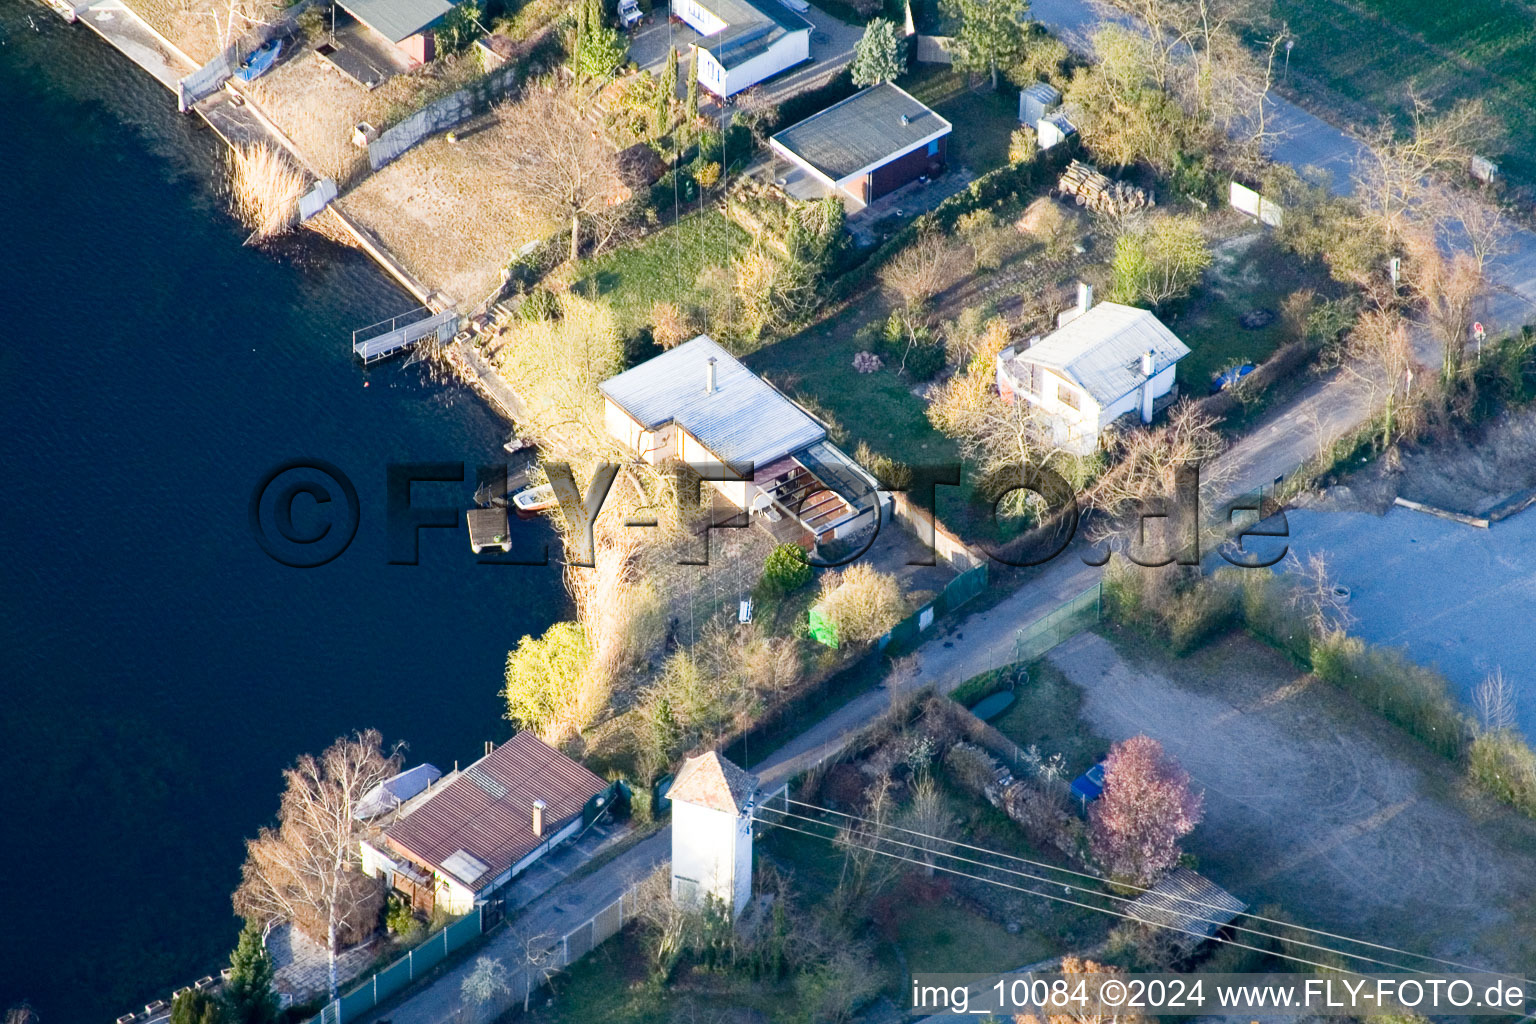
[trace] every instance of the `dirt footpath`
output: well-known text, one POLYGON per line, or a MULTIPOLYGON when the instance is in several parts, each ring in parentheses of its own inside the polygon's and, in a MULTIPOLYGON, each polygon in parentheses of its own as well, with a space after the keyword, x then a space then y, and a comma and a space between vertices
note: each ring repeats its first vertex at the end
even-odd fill
POLYGON ((1463 794, 1455 768, 1324 684, 1299 673, 1279 654, 1243 636, 1234 636, 1180 661, 1127 644, 1121 650, 1097 634, 1083 634, 1055 648, 1048 658, 1084 691, 1083 717, 1100 733, 1116 741, 1143 732, 1161 741, 1206 792, 1206 817, 1187 846, 1199 859, 1201 870, 1255 907, 1276 903, 1306 924, 1407 949, 1528 975, 1536 968, 1536 824, 1463 794))

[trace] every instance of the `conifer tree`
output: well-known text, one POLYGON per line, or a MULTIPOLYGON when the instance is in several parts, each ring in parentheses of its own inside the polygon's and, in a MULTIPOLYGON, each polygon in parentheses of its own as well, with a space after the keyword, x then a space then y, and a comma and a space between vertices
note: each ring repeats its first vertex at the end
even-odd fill
POLYGON ((278 1017, 278 1001, 273 989, 274 968, 270 955, 264 946, 260 927, 253 922, 248 922, 241 933, 238 944, 230 959, 231 974, 225 985, 224 996, 229 1024, 275 1024, 278 1017))

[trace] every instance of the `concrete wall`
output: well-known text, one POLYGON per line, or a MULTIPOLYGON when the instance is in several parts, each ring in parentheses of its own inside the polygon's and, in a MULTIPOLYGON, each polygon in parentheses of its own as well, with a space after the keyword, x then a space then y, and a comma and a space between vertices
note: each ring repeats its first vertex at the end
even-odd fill
POLYGON ((893 518, 912 533, 924 546, 931 546, 937 556, 957 570, 962 572, 987 562, 985 555, 966 544, 960 537, 949 530, 930 512, 914 505, 905 492, 893 492, 893 518))
POLYGON ((921 63, 931 63, 952 64, 954 59, 951 50, 953 46, 953 39, 949 37, 917 35, 916 40, 916 60, 921 63))

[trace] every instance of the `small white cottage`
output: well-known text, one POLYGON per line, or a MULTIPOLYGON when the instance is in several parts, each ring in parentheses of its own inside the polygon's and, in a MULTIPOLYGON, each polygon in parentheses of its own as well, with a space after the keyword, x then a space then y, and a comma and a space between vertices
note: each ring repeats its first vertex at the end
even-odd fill
POLYGON ((1055 442, 1071 451, 1087 454, 1097 446, 1102 431, 1121 416, 1134 415, 1144 424, 1152 422, 1155 411, 1177 396, 1176 365, 1191 350, 1149 311, 1112 302, 1091 305, 1091 289, 1082 288, 1078 306, 1064 314, 1062 327, 1044 338, 1003 350, 997 357, 997 382, 1001 396, 1010 401, 1022 399, 1040 408, 1050 421, 1055 442))
POLYGON ((751 897, 752 863, 752 813, 759 785, 756 778, 713 751, 687 760, 667 794, 672 803, 672 896, 678 902, 695 903, 712 896, 731 909, 733 918, 741 913, 751 897))
POLYGON ((702 87, 720 98, 731 96, 785 70, 810 60, 811 23, 777 0, 672 0, 671 13, 704 37, 697 42, 697 78, 702 87))

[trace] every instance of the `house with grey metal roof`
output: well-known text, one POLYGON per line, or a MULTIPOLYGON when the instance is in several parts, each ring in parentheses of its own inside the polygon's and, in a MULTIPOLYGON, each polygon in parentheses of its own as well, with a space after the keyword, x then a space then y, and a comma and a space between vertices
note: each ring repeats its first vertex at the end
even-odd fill
POLYGON ((781 540, 811 545, 872 529, 890 497, 879 491, 876 479, 828 440, 824 425, 704 334, 601 383, 608 433, 653 465, 679 461, 695 470, 714 490, 781 540))
POLYGON ((433 29, 455 6, 448 0, 338 0, 338 5, 360 23, 405 53, 413 63, 426 64, 435 59, 435 36, 433 29))
POLYGON ((842 194, 859 208, 911 181, 940 173, 945 166, 951 123, 893 83, 884 83, 867 88, 777 133, 769 140, 772 152, 835 193, 842 194))
POLYGON ((1151 422, 1156 412, 1177 398, 1176 365, 1191 350, 1149 311, 1112 302, 1092 304, 1092 289, 1081 285, 1078 305, 1062 315, 1062 325, 1051 335, 1003 350, 996 359, 998 391, 1009 401, 1023 400, 1038 408, 1049 423, 1056 444, 1084 454, 1095 449, 1105 428, 1122 417, 1136 416, 1143 425, 1151 422))
POLYGON ((811 23, 778 0, 671 0, 672 13, 704 37, 696 44, 698 81, 703 88, 717 96, 729 97, 789 68, 810 60, 811 23))

